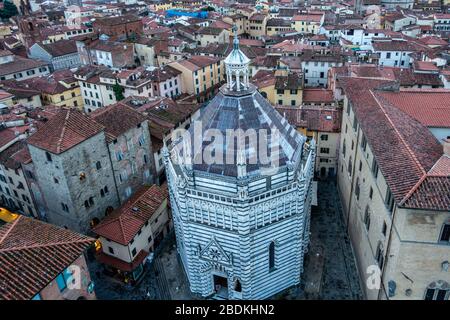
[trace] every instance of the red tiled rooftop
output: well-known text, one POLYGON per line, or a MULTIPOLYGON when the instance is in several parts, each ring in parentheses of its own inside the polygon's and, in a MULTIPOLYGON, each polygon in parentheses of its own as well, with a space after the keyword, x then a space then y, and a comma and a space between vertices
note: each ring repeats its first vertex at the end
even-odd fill
POLYGON ((443 153, 443 147, 425 126, 407 114, 383 100, 380 91, 376 89, 389 84, 389 82, 377 80, 357 78, 340 78, 339 80, 357 116, 360 125, 382 173, 397 203, 401 204, 420 181, 441 157, 443 153))
POLYGON ((332 90, 322 89, 309 88, 305 88, 304 90, 303 88, 303 102, 306 103, 333 103, 334 101, 334 97, 333 92, 332 90))
POLYGON ((91 230, 98 235, 120 244, 124 245, 128 245, 130 241, 134 238, 137 233, 158 209, 167 198, 167 191, 156 185, 152 185, 151 187, 143 187, 121 207, 117 209, 108 216, 95 227, 91 230))
POLYGON ((69 149, 104 130, 104 127, 87 115, 76 109, 62 108, 59 112, 39 128, 38 131, 28 138, 28 142, 29 144, 44 150, 57 154, 61 153, 69 149))
POLYGON ((83 253, 90 246, 94 243, 95 239, 31 218, 20 215, 17 219, 0 227, 0 263, 1 267, 0 278, 0 300, 24 300, 31 299, 44 288, 83 253))
POLYGON ((128 106, 121 104, 115 104, 110 106, 98 109, 89 114, 96 122, 105 127, 105 131, 108 142, 112 141, 122 134, 146 120, 146 117, 139 112, 128 106))
POLYGON ((403 90, 399 92, 378 91, 375 95, 381 97, 394 106, 417 120, 427 127, 437 127, 450 128, 450 90, 440 89, 442 90, 436 90, 414 89, 412 90, 403 90))

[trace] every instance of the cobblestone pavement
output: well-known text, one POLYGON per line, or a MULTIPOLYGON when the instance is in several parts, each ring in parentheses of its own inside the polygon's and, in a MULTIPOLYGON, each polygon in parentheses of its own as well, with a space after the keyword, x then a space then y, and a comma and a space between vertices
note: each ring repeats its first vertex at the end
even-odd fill
POLYGON ((354 257, 350 242, 343 222, 342 210, 336 186, 333 180, 332 182, 319 182, 318 191, 318 206, 313 208, 311 215, 311 224, 310 228, 311 238, 309 250, 305 257, 304 270, 300 286, 289 289, 275 296, 274 299, 302 300, 318 299, 325 300, 346 300, 363 299, 354 257))
MULTIPOLYGON (((273 299, 301 300, 308 299, 363 299, 352 249, 344 225, 338 193, 334 182, 319 182, 318 192, 318 206, 314 208, 311 217, 311 241, 309 251, 306 255, 301 285, 289 289, 273 297, 273 299)), ((130 287, 115 281, 103 274, 102 267, 94 260, 89 261, 91 275, 96 285, 96 292, 98 299, 126 299, 130 300, 153 299, 162 300, 166 299, 181 300, 203 299, 190 292, 188 282, 175 247, 174 233, 171 233, 161 244, 151 265, 146 265, 146 273, 135 287, 130 287)))
MULTIPOLYGON (((337 189, 334 181, 332 182, 319 182, 318 190, 318 207, 312 212, 311 221, 311 237, 310 250, 308 258, 305 262, 305 271, 308 263, 312 263, 316 265, 322 265, 320 291, 317 297, 319 299, 363 299, 363 295, 360 287, 360 283, 352 248, 346 230, 343 220, 342 210, 337 189), (322 259, 322 263, 316 261, 322 259)), ((305 274, 305 280, 308 281, 308 277, 313 279, 315 275, 305 274)))

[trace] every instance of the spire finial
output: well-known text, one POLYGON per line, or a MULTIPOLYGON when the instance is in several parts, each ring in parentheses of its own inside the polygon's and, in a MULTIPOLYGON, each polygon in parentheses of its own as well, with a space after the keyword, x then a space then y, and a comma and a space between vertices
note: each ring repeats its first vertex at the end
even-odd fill
POLYGON ((236 24, 234 24, 232 29, 234 34, 233 46, 235 50, 238 50, 239 48, 239 41, 237 31, 238 29, 236 24))

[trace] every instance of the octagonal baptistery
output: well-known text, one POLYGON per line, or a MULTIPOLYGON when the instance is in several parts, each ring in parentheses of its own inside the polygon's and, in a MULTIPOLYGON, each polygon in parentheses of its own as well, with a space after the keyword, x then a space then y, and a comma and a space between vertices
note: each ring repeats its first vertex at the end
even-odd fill
POLYGON ((306 138, 290 125, 248 81, 247 67, 249 61, 239 49, 239 41, 235 35, 233 50, 225 61, 227 69, 227 84, 223 85, 216 96, 202 111, 199 121, 191 124, 187 133, 174 141, 170 147, 163 150, 178 251, 192 291, 203 296, 221 299, 266 299, 287 288, 300 283, 304 257, 309 240, 309 227, 315 147, 314 141, 307 143, 306 138), (226 139, 227 132, 237 132, 237 128, 246 131, 253 128, 258 136, 258 144, 250 143, 250 134, 242 145, 226 139), (232 161, 205 161, 207 154, 228 156, 232 161), (207 132, 222 133, 223 139, 212 137, 207 132), (268 157, 259 156, 265 152, 268 157), (238 56, 238 60, 230 59, 238 56))

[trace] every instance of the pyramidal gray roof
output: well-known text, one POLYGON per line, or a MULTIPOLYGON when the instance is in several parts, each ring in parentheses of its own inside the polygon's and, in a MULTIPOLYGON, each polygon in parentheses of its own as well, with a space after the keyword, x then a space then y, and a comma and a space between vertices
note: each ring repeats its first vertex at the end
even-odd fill
POLYGON ((246 176, 257 176, 261 174, 263 169, 270 167, 270 162, 275 163, 278 168, 284 167, 290 162, 295 163, 301 156, 306 138, 288 123, 257 90, 252 84, 247 90, 237 92, 229 89, 225 85, 220 88, 218 93, 202 111, 200 121, 202 130, 201 147, 196 150, 193 140, 200 135, 193 129, 199 122, 191 124, 188 134, 191 140, 190 153, 185 153, 183 149, 188 147, 181 139, 174 142, 174 148, 181 157, 188 157, 192 162, 192 170, 229 177, 238 177, 237 158, 238 153, 242 155, 245 149, 246 176), (237 139, 233 141, 227 138, 228 129, 236 130, 240 129, 245 132, 249 129, 255 129, 258 141, 257 145, 246 140, 244 148, 238 148, 237 139), (203 157, 206 148, 222 153, 224 160, 222 164, 218 163, 208 164, 203 157), (214 139, 204 133, 211 129, 215 129, 221 132, 223 139, 214 139), (228 154, 233 161, 225 161, 228 154), (268 155, 269 161, 265 161, 264 155, 268 155))

